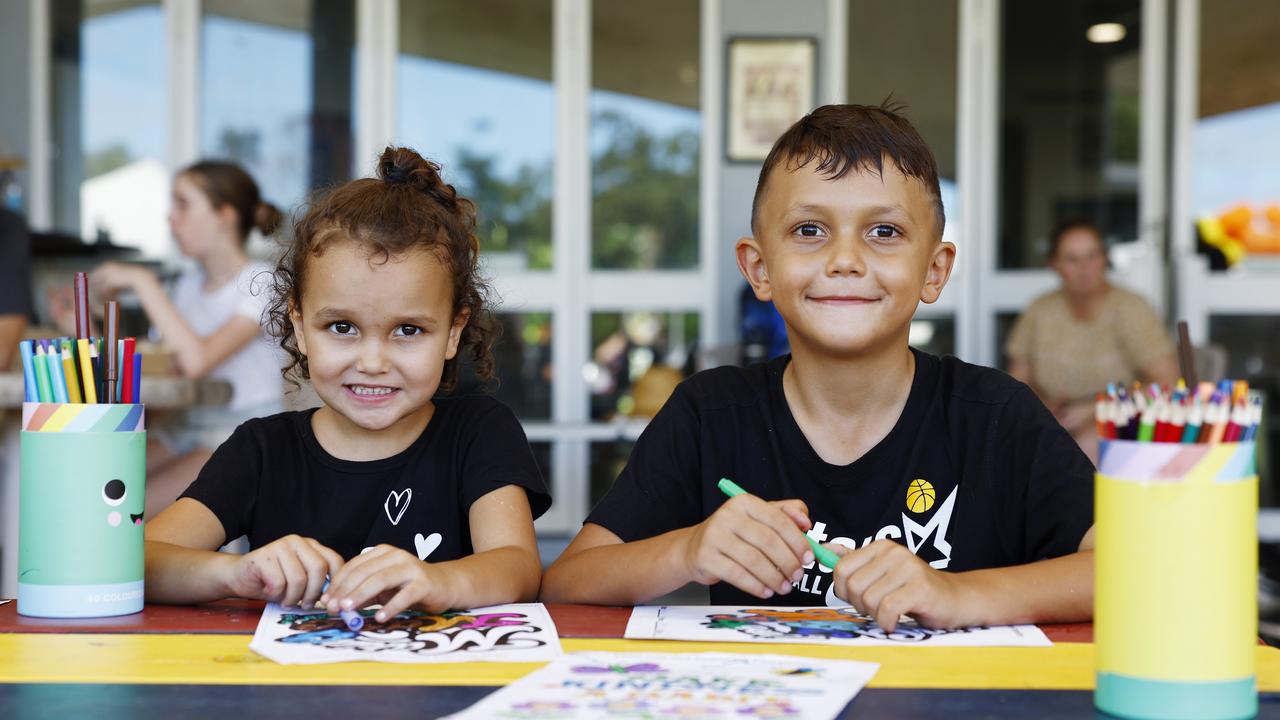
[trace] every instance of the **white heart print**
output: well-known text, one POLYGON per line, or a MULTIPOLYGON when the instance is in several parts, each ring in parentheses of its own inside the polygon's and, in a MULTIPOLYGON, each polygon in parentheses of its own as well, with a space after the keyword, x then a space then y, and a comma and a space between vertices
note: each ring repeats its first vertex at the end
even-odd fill
POLYGON ((434 550, 438 548, 442 541, 442 535, 437 532, 425 537, 420 533, 415 534, 414 542, 419 559, 424 561, 434 550))
POLYGON ((390 492, 384 504, 384 510, 390 522, 394 525, 398 524, 405 512, 412 498, 412 493, 411 488, 406 488, 400 492, 392 491, 390 492))

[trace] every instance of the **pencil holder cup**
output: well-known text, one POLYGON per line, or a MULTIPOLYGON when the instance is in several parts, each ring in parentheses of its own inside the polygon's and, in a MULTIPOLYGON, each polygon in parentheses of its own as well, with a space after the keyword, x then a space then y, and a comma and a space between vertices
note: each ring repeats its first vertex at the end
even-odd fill
POLYGON ((1258 712, 1254 654, 1257 643, 1257 479, 1253 443, 1199 444, 1103 441, 1096 480, 1095 620, 1094 625, 1097 667, 1095 706, 1104 712, 1125 718, 1249 718, 1258 712))
POLYGON ((123 615, 143 610, 144 565, 143 526, 146 435, 144 429, 144 409, 142 404, 93 404, 25 403, 20 443, 18 613, 28 616, 78 618, 123 615))

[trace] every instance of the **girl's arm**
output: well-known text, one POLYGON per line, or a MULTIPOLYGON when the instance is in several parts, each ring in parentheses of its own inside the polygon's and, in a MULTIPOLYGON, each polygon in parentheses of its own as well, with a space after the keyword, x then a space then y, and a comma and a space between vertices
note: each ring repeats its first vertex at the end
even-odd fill
POLYGON ((537 550, 531 511, 524 488, 510 485, 487 493, 471 505, 469 516, 474 554, 460 559, 437 563, 424 562, 405 550, 384 544, 351 560, 334 576, 329 589, 319 600, 330 612, 363 607, 374 602, 383 603, 375 618, 381 622, 412 606, 418 606, 429 612, 515 602, 529 602, 536 599, 541 578, 541 566, 537 550))
POLYGON ((537 599, 542 574, 531 510, 525 488, 510 484, 483 496, 472 504, 468 515, 474 555, 434 566, 448 574, 447 584, 453 588, 451 607, 464 608, 513 602, 531 602, 537 599))
POLYGON ((215 550, 224 542, 224 530, 218 519, 204 504, 190 498, 181 498, 145 525, 145 591, 147 601, 165 603, 201 603, 230 596, 225 565, 235 557, 215 550))
POLYGON ((180 498, 145 527, 146 600, 160 603, 194 604, 232 597, 263 599, 289 606, 309 606, 320 596, 326 577, 337 575, 343 560, 336 552, 313 539, 290 534, 243 556, 216 551, 226 540, 221 522, 203 503, 190 498, 180 498))
POLYGON ((237 315, 207 337, 201 337, 194 331, 168 296, 154 274, 144 268, 114 263, 106 263, 94 271, 93 281, 108 291, 130 287, 136 293, 149 320, 159 331, 167 344, 173 348, 177 366, 184 377, 194 379, 202 377, 256 338, 261 331, 261 325, 248 317, 237 315))

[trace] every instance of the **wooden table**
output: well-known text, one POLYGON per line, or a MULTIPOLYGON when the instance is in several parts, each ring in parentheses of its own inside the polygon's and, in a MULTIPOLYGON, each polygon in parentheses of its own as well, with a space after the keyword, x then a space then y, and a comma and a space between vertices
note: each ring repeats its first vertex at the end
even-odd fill
MULTIPOLYGON (((462 663, 446 665, 355 663, 303 666, 274 664, 249 651, 248 643, 261 611, 260 602, 226 601, 198 607, 149 606, 139 615, 82 621, 34 619, 18 616, 13 602, 0 607, 0 718, 37 716, 134 717, 148 711, 182 718, 289 717, 437 717, 460 710, 539 666, 519 663, 462 663)), ((881 666, 872 683, 845 708, 840 718, 925 718, 929 717, 1054 718, 1092 717, 1093 653, 1091 625, 1050 625, 1043 628, 1056 645, 1048 648, 844 648, 816 646, 621 640, 630 608, 550 604, 548 608, 567 651, 597 650, 680 652, 710 651, 763 652, 875 661, 881 666)), ((1257 652, 1262 717, 1280 718, 1280 650, 1260 645, 1257 652)))

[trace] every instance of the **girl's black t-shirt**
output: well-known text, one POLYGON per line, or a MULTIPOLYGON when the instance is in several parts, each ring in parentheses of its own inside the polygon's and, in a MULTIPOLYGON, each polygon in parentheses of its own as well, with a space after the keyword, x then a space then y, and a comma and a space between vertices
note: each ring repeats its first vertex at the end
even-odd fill
MULTIPOLYGON (((745 368, 725 367, 701 372, 682 383, 638 440, 625 469, 586 520, 605 527, 627 542, 701 523, 727 499, 717 488, 718 479, 728 477, 750 492, 767 500, 799 498, 808 505, 815 540, 859 548, 879 538, 899 542, 935 568, 956 571, 1016 565, 1075 552, 1093 521, 1093 465, 1029 388, 999 371, 913 350, 917 368, 904 410, 889 434, 862 457, 845 467, 826 463, 809 444, 786 403, 781 379, 790 356, 745 368)), ((790 594, 773 596, 770 604, 843 605, 830 591, 831 570, 814 562, 790 594)), ((723 582, 709 591, 712 604, 760 603, 757 599, 723 582)))
POLYGON ((247 535, 251 547, 258 548, 290 533, 312 538, 349 559, 378 544, 391 544, 432 562, 458 559, 473 552, 467 511, 478 498, 507 485, 516 485, 526 489, 534 519, 543 514, 552 503, 522 428, 510 409, 487 395, 437 399, 435 412, 423 433, 407 449, 391 457, 374 461, 346 461, 331 456, 317 441, 310 422, 315 410, 282 413, 245 422, 219 447, 183 496, 202 502, 220 519, 228 540, 247 535))

